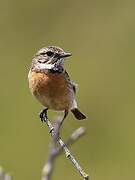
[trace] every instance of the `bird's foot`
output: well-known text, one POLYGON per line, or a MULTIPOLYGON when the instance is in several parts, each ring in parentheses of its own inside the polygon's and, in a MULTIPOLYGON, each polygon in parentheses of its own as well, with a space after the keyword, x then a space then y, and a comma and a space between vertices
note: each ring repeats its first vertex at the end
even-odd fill
POLYGON ((47 112, 48 108, 47 108, 43 110, 42 110, 39 115, 42 122, 45 122, 47 119, 47 112))

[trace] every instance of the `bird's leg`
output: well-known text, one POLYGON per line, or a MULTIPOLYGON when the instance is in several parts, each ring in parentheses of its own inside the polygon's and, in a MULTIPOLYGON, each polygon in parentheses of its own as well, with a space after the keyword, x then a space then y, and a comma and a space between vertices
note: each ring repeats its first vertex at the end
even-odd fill
POLYGON ((47 114, 48 108, 45 109, 40 112, 40 118, 43 123, 47 118, 47 114))
POLYGON ((69 110, 65 110, 64 112, 64 116, 60 123, 59 128, 61 127, 63 123, 69 112, 67 111, 69 110))
MULTIPOLYGON (((65 109, 64 116, 61 121, 57 122, 57 123, 54 129, 53 128, 54 134, 54 143, 55 141, 56 143, 59 138, 59 134, 60 128, 62 125, 64 121, 68 114, 68 111, 66 110, 65 109)), ((48 108, 45 109, 40 112, 40 118, 42 122, 46 122, 47 118, 48 118, 47 115, 48 108)))
POLYGON ((60 128, 62 125, 64 121, 68 114, 68 111, 66 110, 65 109, 64 116, 61 121, 57 123, 57 125, 54 129, 55 137, 55 141, 57 141, 59 137, 60 129, 60 128))

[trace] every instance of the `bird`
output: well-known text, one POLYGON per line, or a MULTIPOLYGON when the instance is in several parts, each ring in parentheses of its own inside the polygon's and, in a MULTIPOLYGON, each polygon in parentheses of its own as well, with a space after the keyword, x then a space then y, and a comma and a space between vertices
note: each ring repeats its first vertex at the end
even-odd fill
POLYGON ((70 111, 72 112, 76 119, 81 120, 86 119, 86 117, 78 108, 75 96, 76 94, 76 85, 70 78, 67 72, 64 67, 64 63, 66 59, 72 55, 71 53, 67 52, 65 52, 62 48, 55 46, 47 46, 49 47, 44 47, 39 50, 38 51, 34 56, 32 60, 32 61, 28 75, 29 87, 31 92, 41 104, 45 107, 44 111, 48 111, 48 109, 56 111, 63 111, 64 115, 62 121, 62 123, 67 116, 70 111))

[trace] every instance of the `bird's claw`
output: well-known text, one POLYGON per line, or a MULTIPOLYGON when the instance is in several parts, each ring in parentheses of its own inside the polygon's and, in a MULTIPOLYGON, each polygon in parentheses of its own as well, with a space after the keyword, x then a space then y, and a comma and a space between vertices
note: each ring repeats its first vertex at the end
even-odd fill
POLYGON ((42 122, 45 122, 47 118, 47 110, 49 109, 45 109, 41 111, 39 115, 42 122))

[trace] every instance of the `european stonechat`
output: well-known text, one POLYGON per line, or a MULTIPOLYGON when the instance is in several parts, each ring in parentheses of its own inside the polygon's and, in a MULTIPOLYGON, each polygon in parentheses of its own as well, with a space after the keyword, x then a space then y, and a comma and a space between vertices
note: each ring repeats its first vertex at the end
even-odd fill
POLYGON ((64 111, 65 113, 63 119, 64 120, 68 114, 70 110, 78 120, 82 120, 86 118, 86 116, 79 111, 77 107, 77 104, 75 98, 76 90, 76 86, 74 82, 70 80, 69 76, 65 69, 64 68, 64 62, 66 58, 71 56, 71 53, 69 53, 65 52, 62 48, 54 46, 48 46, 50 47, 45 47, 39 50, 35 55, 32 61, 28 77, 29 81, 29 87, 32 93, 46 109, 46 110, 50 109, 58 111, 64 111))

